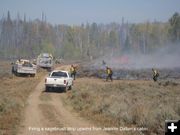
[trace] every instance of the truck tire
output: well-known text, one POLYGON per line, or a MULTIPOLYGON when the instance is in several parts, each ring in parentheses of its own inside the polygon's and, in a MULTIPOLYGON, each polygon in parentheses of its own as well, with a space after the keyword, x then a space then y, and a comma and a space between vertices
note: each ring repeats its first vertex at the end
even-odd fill
POLYGON ((68 89, 68 90, 72 90, 72 86, 70 85, 68 89))
POLYGON ((49 91, 49 87, 47 86, 45 86, 45 91, 48 92, 49 91))
POLYGON ((29 76, 34 77, 35 77, 35 74, 32 74, 29 76))
POLYGON ((64 92, 67 92, 68 91, 68 87, 65 87, 64 90, 64 92))
POLYGON ((50 67, 46 69, 48 70, 46 71, 51 72, 52 71, 52 67, 50 67))
POLYGON ((12 74, 15 74, 15 71, 13 66, 12 69, 12 74))
POLYGON ((19 74, 16 70, 16 76, 20 77, 20 72, 19 74))

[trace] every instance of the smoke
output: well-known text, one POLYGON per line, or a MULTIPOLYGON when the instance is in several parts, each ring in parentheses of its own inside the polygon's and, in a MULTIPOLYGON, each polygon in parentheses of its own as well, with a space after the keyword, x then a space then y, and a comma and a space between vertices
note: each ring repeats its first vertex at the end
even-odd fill
POLYGON ((138 54, 132 53, 114 54, 113 56, 109 55, 102 57, 94 61, 92 66, 94 67, 92 68, 103 68, 107 66, 108 66, 115 69, 120 69, 124 68, 129 69, 139 69, 156 68, 163 69, 163 68, 167 69, 180 68, 180 44, 178 45, 170 45, 167 47, 161 48, 150 54, 138 54))

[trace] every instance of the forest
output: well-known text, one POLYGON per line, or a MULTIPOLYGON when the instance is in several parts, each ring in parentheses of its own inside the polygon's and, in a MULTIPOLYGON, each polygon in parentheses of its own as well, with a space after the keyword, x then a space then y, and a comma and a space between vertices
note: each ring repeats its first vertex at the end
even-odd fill
POLYGON ((161 48, 166 47, 180 46, 180 14, 176 12, 171 16, 167 22, 157 22, 159 21, 149 22, 149 21, 141 23, 130 23, 122 18, 122 22, 116 23, 103 24, 91 23, 83 23, 80 25, 73 25, 59 24, 54 25, 48 22, 44 14, 42 14, 42 18, 33 20, 27 19, 26 14, 24 17, 20 17, 17 13, 17 17, 14 19, 12 19, 9 10, 6 16, 5 14, 0 20, 0 59, 6 59, 29 58, 36 58, 39 53, 46 52, 51 53, 57 58, 80 60, 85 59, 95 59, 104 56, 111 56, 122 55, 127 53, 142 54, 150 54, 161 48))

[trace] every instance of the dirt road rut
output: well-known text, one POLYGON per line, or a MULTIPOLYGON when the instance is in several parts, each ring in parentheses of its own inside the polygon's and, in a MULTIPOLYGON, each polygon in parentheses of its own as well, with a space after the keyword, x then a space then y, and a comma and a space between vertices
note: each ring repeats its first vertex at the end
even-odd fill
MULTIPOLYGON (((52 92, 44 92, 44 78, 37 86, 33 92, 29 97, 27 101, 27 106, 25 110, 24 120, 22 124, 21 125, 19 135, 107 135, 107 133, 102 130, 94 125, 93 123, 86 120, 82 118, 77 114, 71 111, 64 105, 62 99, 69 93, 60 93, 56 91, 52 92)), ((65 67, 60 67, 60 69, 65 69, 70 66, 63 66, 65 67)))

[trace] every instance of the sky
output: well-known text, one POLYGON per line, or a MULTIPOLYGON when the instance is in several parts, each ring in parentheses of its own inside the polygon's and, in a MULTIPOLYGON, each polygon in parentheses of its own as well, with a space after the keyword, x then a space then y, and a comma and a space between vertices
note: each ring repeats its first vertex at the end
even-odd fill
POLYGON ((18 13, 22 19, 25 13, 27 18, 28 19, 33 20, 38 18, 41 19, 43 12, 46 16, 47 21, 53 24, 59 24, 78 25, 89 22, 90 23, 94 22, 99 23, 103 23, 105 24, 113 22, 121 23, 122 19, 131 23, 137 23, 151 21, 149 22, 158 21, 165 22, 176 12, 180 12, 180 0, 0 0, 0 18, 7 15, 8 10, 9 12, 10 10, 11 18, 16 18, 18 13))

